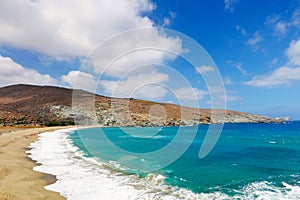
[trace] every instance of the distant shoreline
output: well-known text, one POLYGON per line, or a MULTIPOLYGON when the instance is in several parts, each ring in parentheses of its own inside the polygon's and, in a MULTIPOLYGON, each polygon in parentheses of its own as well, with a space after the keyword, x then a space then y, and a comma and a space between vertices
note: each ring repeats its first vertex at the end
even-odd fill
POLYGON ((51 86, 39 86, 19 84, 0 88, 0 100, 2 103, 0 106, 0 126, 23 125, 41 125, 53 126, 64 125, 71 125, 77 122, 85 124, 98 124, 104 126, 140 126, 144 127, 161 126, 186 126, 202 124, 235 123, 271 123, 282 122, 282 120, 260 115, 230 110, 223 108, 198 108, 188 107, 181 105, 130 98, 119 98, 103 96, 85 91, 51 86))

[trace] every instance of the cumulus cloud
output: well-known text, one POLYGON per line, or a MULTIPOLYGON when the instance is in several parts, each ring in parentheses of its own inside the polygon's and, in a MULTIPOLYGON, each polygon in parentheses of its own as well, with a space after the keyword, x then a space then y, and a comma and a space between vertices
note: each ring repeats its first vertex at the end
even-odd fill
POLYGON ((57 85, 58 81, 47 74, 41 74, 35 70, 27 68, 26 68, 15 62, 10 58, 8 57, 4 57, 0 54, 0 64, 1 68, 0 79, 0 86, 3 86, 15 84, 25 84, 46 85, 57 85))
POLYGON ((259 87, 263 87, 270 88, 281 85, 287 85, 291 84, 292 81, 296 80, 300 80, 300 67, 297 67, 295 68, 283 66, 283 67, 278 68, 269 74, 265 75, 261 75, 255 76, 252 78, 252 80, 245 82, 246 85, 259 87))
POLYGON ((34 1, 27 1, 11 0, 9 1, 0 1, 0 25, 1 29, 0 36, 0 44, 10 45, 16 48, 20 48, 41 53, 53 57, 60 58, 65 57, 84 56, 98 44, 113 35, 129 29, 140 27, 153 27, 153 22, 144 14, 155 9, 155 5, 149 0, 100 0, 96 1, 92 0, 87 0, 83 1, 77 0, 68 0, 64 1, 58 0, 44 1, 46 0, 34 1))
POLYGON ((196 67, 197 72, 201 74, 209 72, 211 72, 215 71, 214 67, 213 67, 209 65, 204 65, 196 67))
POLYGON ((197 88, 187 87, 183 87, 185 88, 180 88, 174 91, 174 92, 178 99, 187 100, 197 100, 202 99, 209 93, 205 90, 201 90, 197 88))
POLYGON ((282 85, 290 85, 294 81, 300 80, 300 40, 296 41, 291 42, 289 47, 286 52, 286 54, 289 60, 287 64, 284 66, 280 67, 276 69, 270 73, 265 75, 258 75, 253 77, 250 81, 244 82, 244 84, 251 86, 270 88, 275 87, 282 85))
POLYGON ((163 33, 156 29, 138 29, 136 30, 130 31, 117 36, 109 40, 102 44, 96 49, 93 52, 88 58, 90 66, 84 67, 87 69, 92 69, 92 72, 99 74, 103 74, 115 77, 118 77, 138 66, 147 64, 152 63, 163 63, 167 61, 173 60, 176 56, 182 53, 182 41, 178 38, 173 38, 169 37, 163 33))
POLYGON ((70 71, 67 75, 63 75, 61 78, 62 81, 70 86, 77 89, 81 89, 89 91, 95 91, 97 86, 95 78, 93 75, 78 71, 70 71))
MULTIPOLYGON (((145 14, 155 10, 155 5, 149 0, 100 0, 96 1, 92 0, 68 0, 64 1, 56 0, 47 1, 43 0, 39 1, 27 1, 11 0, 6 2, 0 0, 0 45, 9 45, 15 47, 37 52, 55 59, 62 60, 77 57, 85 57, 100 43, 117 34, 132 29, 150 27, 154 27, 154 22, 149 19, 145 14)), ((115 43, 109 46, 101 57, 107 58, 99 62, 99 57, 93 58, 92 63, 98 65, 96 71, 105 66, 109 62, 125 50, 131 50, 140 47, 158 46, 163 49, 174 51, 180 53, 182 44, 179 39, 168 37, 165 33, 153 30, 144 32, 144 34, 126 34, 127 37, 119 38, 122 41, 111 41, 115 43), (108 57, 105 57, 106 54, 112 54, 108 57)), ((154 59, 152 54, 148 54, 127 58, 124 56, 123 60, 120 60, 121 65, 135 65, 129 61, 154 59)), ((165 52, 156 52, 154 61, 159 61, 166 58, 165 52)), ((176 15, 171 13, 171 17, 176 15)))
POLYGON ((118 80, 101 80, 99 84, 101 89, 102 88, 105 94, 111 96, 119 97, 134 98, 144 98, 148 99, 159 100, 163 98, 167 94, 168 90, 163 86, 165 82, 169 80, 169 76, 167 74, 156 71, 158 70, 153 70, 140 72, 123 77, 118 80))
POLYGON ((159 65, 172 60, 178 55, 182 53, 182 41, 178 38, 171 38, 164 33, 157 29, 145 28, 147 29, 138 29, 126 32, 107 41, 100 45, 87 59, 87 63, 83 65, 82 70, 95 75, 101 77, 100 85, 103 89, 104 93, 109 96, 126 97, 160 100, 167 94, 167 90, 163 87, 159 86, 159 84, 167 81, 168 75, 157 70, 153 70, 153 65, 159 65), (146 69, 141 73, 132 74, 140 69, 146 69))
POLYGON ((287 49, 286 53, 289 59, 289 64, 294 65, 300 67, 300 40, 293 40, 290 44, 288 49, 287 49))
MULTIPOLYGON (((95 81, 98 76, 104 74, 105 76, 106 84, 112 84, 110 77, 114 80, 119 79, 123 75, 137 66, 147 63, 161 63, 175 59, 175 56, 182 53, 182 42, 179 38, 175 38, 170 36, 162 30, 149 29, 155 27, 154 23, 147 15, 155 9, 156 5, 150 0, 87 0, 83 1, 79 0, 48 0, 29 1, 9 0, 11 1, 0 1, 0 46, 5 45, 34 52, 38 52, 46 61, 55 59, 59 61, 64 60, 71 60, 75 58, 82 58, 88 55, 99 44, 103 44, 90 55, 86 61, 86 67, 93 70, 83 69, 79 71, 72 71, 61 77, 60 83, 65 83, 73 87, 89 90, 93 89, 97 83, 95 81), (145 28, 145 31, 127 31, 138 28, 145 28), (125 32, 120 38, 115 35, 125 32), (76 78, 78 83, 73 85, 76 78), (116 40, 108 40, 113 37, 116 40)), ((160 98, 164 93, 162 89, 156 89, 163 92, 154 95, 155 89, 146 86, 143 91, 149 91, 143 93, 146 97, 151 96, 155 98, 160 98)), ((132 89, 127 85, 135 85, 139 84, 138 80, 132 77, 124 82, 124 92, 132 89)), ((176 17, 176 13, 170 12, 169 17, 165 22, 170 23, 176 17)), ((142 97, 142 93, 136 96, 142 97)), ((104 91, 108 92, 107 86, 104 91)))

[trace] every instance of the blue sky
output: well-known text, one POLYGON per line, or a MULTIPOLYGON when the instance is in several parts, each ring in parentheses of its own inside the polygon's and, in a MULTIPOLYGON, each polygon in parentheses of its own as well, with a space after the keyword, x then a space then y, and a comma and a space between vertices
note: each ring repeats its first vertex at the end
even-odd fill
MULTIPOLYGON (((74 77, 81 75, 84 85, 93 85, 98 78, 85 72, 79 72, 80 65, 85 57, 100 43, 111 36, 120 32, 140 27, 162 27, 181 32, 197 41, 208 53, 215 63, 223 78, 227 95, 227 109, 255 113, 275 117, 285 116, 289 115, 296 119, 300 119, 300 94, 299 90, 300 86, 300 0, 251 1, 239 0, 154 0, 94 1, 90 0, 82 1, 21 1, 13 0, 0 3, 0 69, 0 86, 18 83, 27 83, 44 85, 59 85, 70 87, 74 84, 74 77)), ((151 61, 158 62, 166 59, 166 55, 151 53, 130 57, 134 62, 127 63, 125 58, 115 65, 115 69, 108 72, 105 80, 101 82, 103 87, 99 92, 106 95, 112 94, 111 87, 115 85, 117 80, 121 80, 123 92, 115 94, 121 96, 137 84, 142 84, 146 81, 161 83, 173 80, 161 71, 150 67, 121 79, 121 75, 130 68, 119 69, 126 64, 139 64, 139 62, 151 61)), ((206 92, 206 88, 201 85, 197 77, 193 75, 194 70, 188 70, 187 64, 173 59, 173 68, 184 74, 192 82, 192 86, 202 107, 209 107, 209 96, 206 92)), ((146 88, 137 97, 159 101, 175 101, 170 99, 164 90, 155 86, 146 88)), ((164 48, 171 49, 180 54, 180 43, 160 35, 161 44, 164 48)), ((158 43, 150 35, 149 42, 158 43)))

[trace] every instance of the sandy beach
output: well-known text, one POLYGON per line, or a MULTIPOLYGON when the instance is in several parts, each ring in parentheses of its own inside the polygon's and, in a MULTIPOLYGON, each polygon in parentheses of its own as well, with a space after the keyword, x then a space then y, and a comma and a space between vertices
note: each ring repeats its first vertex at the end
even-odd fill
POLYGON ((31 142, 35 141, 38 137, 39 133, 61 129, 67 127, 48 127, 46 128, 0 128, 0 200, 16 200, 20 199, 31 200, 60 200, 65 199, 57 193, 49 191, 44 189, 44 186, 49 185, 57 180, 54 176, 33 171, 33 167, 37 164, 27 157, 26 151, 31 142))

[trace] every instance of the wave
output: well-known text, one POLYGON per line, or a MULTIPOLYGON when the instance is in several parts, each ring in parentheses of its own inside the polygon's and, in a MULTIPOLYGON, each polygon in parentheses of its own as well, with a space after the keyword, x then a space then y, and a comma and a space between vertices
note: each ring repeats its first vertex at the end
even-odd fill
MULTIPOLYGON (((54 184, 46 186, 45 188, 59 193, 69 200, 75 200, 79 199, 84 200, 104 199, 125 200, 137 200, 160 199, 164 200, 187 199, 280 199, 300 199, 300 187, 290 185, 286 183, 282 183, 282 187, 276 187, 267 182, 260 182, 252 183, 239 190, 234 191, 236 195, 230 196, 226 194, 218 191, 210 193, 195 193, 189 190, 165 184, 165 177, 161 174, 148 174, 146 177, 142 178, 137 175, 123 173, 120 171, 114 171, 107 167, 108 165, 93 157, 85 157, 83 153, 76 147, 72 143, 68 137, 68 135, 77 129, 68 129, 66 130, 60 130, 53 132, 46 132, 39 135, 39 139, 30 145, 29 156, 31 158, 41 165, 33 167, 35 171, 51 174, 56 176, 57 180, 54 184)), ((110 164, 118 165, 112 161, 110 164)))
POLYGON ((280 200, 296 200, 300 199, 300 187, 298 186, 293 186, 284 182, 283 181, 281 186, 275 186, 271 184, 272 183, 265 181, 261 181, 263 182, 257 182, 251 183, 240 190, 237 190, 234 192, 239 193, 232 198, 235 199, 261 199, 280 200))

